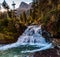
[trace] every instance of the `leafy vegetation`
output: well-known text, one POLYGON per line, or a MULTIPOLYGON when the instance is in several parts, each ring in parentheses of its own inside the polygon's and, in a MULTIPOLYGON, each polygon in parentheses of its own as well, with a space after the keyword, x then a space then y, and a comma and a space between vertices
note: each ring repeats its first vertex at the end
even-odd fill
POLYGON ((44 26, 46 30, 51 33, 54 37, 58 37, 60 35, 58 35, 60 32, 60 2, 59 4, 60 0, 33 0, 32 4, 32 8, 29 10, 30 14, 31 15, 28 15, 24 12, 18 16, 16 14, 14 10, 9 11, 9 9, 7 9, 7 12, 1 13, 0 11, 0 40, 6 40, 7 38, 7 41, 12 42, 16 41, 19 36, 21 35, 28 25, 37 24, 37 25, 41 25, 42 23, 43 28, 44 26), (10 40, 12 41, 9 41, 10 40))

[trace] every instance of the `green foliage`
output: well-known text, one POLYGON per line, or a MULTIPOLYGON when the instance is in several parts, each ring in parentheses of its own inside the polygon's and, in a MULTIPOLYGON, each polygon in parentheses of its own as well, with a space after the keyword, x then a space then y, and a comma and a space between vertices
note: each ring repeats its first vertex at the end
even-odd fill
POLYGON ((16 16, 15 11, 11 10, 12 11, 5 12, 0 14, 0 39, 2 39, 6 41, 6 39, 13 41, 11 40, 17 40, 17 38, 21 35, 28 25, 36 24, 40 25, 43 24, 43 26, 47 28, 48 31, 54 35, 57 35, 58 31, 60 34, 60 24, 59 26, 60 22, 60 11, 57 6, 59 5, 57 4, 59 4, 57 0, 53 1, 54 0, 33 0, 32 7, 29 11, 30 13, 30 15, 27 15, 24 11, 21 15, 20 13, 20 16, 16 16))
MULTIPOLYGON (((53 35, 57 35, 58 32, 60 33, 60 25, 59 24, 60 24, 60 22, 59 22, 60 20, 59 20, 59 16, 60 16, 59 12, 60 13, 58 9, 58 5, 60 4, 58 3, 59 1, 56 0, 54 1, 54 0, 33 0, 33 12, 35 13, 33 14, 36 17, 34 19, 38 20, 37 22, 39 24, 39 22, 41 22, 42 21, 42 24, 48 29, 49 28, 49 30, 48 30, 50 33, 52 33, 53 35), (49 27, 51 27, 50 29, 49 27), (40 20, 39 20, 40 19, 40 20), (59 20, 59 21, 58 20, 59 20), (52 33, 53 32, 53 33, 52 33)), ((36 23, 36 22, 35 22, 36 23)))
POLYGON ((27 18, 25 13, 24 11, 22 15, 23 21, 25 24, 27 19, 27 18))
MULTIPOLYGON (((13 42, 17 40, 17 38, 21 35, 19 34, 23 34, 21 33, 23 32, 19 33, 20 32, 20 28, 17 27, 19 26, 20 27, 19 23, 18 25, 20 19, 16 19, 14 16, 12 20, 11 16, 10 18, 7 12, 6 16, 5 14, 4 16, 6 17, 0 16, 4 19, 0 19, 0 42, 1 40, 3 44, 4 43, 13 42), (17 24, 17 25, 16 26, 16 24, 17 24)), ((3 12, 2 14, 4 14, 3 12)), ((21 31, 22 31, 22 30, 21 29, 21 31)))

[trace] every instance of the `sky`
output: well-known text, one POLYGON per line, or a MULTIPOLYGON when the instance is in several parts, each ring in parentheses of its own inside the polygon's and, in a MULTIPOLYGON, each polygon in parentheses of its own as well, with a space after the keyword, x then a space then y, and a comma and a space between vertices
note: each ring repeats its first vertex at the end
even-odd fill
MULTIPOLYGON (((15 6, 17 9, 22 1, 28 3, 32 2, 32 0, 7 0, 6 1, 12 10, 12 5, 13 1, 16 3, 16 6, 15 6)), ((1 3, 5 0, 0 0, 0 4, 1 3)))

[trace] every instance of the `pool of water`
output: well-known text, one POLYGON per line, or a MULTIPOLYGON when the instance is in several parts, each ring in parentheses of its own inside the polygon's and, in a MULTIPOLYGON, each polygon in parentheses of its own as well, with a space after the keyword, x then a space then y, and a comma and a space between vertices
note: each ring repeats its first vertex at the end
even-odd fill
POLYGON ((20 52, 25 50, 25 51, 29 50, 33 50, 38 48, 40 47, 28 46, 20 46, 22 47, 18 47, 10 49, 4 51, 0 51, 0 57, 33 57, 33 53, 21 53, 23 52, 20 52))

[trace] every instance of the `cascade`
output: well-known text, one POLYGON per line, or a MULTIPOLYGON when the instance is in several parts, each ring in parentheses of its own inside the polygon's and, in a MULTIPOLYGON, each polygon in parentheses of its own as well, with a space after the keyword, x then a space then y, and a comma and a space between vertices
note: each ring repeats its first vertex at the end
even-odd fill
POLYGON ((42 32, 41 25, 40 26, 38 25, 31 25, 33 26, 28 26, 24 33, 19 37, 16 43, 6 45, 2 46, 0 46, 0 51, 3 50, 3 51, 6 50, 13 48, 15 48, 23 46, 33 46, 38 48, 39 49, 29 50, 29 49, 21 51, 21 53, 25 53, 28 52, 32 53, 38 51, 49 49, 53 47, 52 43, 48 42, 46 42, 46 39, 42 36, 42 32))

